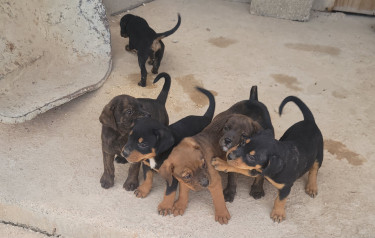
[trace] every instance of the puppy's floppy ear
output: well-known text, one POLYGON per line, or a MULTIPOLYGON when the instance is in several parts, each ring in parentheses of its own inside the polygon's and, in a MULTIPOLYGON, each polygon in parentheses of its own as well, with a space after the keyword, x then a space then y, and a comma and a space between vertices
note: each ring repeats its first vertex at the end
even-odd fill
POLYGON ((156 146, 155 144, 156 154, 157 154, 161 153, 167 150, 173 146, 175 141, 173 136, 171 132, 167 129, 165 128, 161 128, 159 129, 154 129, 153 132, 156 135, 157 139, 156 146))
POLYGON ((262 172, 263 175, 266 176, 272 177, 281 171, 283 168, 284 163, 283 162, 279 157, 280 156, 274 155, 270 155, 272 156, 268 156, 268 164, 267 166, 262 172))
POLYGON ((165 160, 159 170, 159 174, 168 182, 168 186, 171 186, 172 184, 173 177, 172 176, 173 171, 174 167, 174 166, 171 161, 167 159, 168 160, 165 160))
POLYGON ((256 121, 252 121, 251 124, 253 130, 253 134, 255 134, 262 130, 263 129, 261 125, 256 121))
POLYGON ((104 108, 99 118, 99 121, 104 125, 112 128, 116 130, 117 128, 113 111, 114 111, 115 106, 110 103, 108 103, 104 108))

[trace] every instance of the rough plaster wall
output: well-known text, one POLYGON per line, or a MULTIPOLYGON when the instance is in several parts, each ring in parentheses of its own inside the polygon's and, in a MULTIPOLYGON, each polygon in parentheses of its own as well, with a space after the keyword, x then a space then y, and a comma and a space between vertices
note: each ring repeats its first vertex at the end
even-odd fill
POLYGON ((97 24, 96 22, 104 22, 105 12, 103 5, 96 3, 99 1, 82 1, 72 4, 67 1, 31 0, 25 1, 18 1, 0 0, 0 32, 3 32, 0 36, 0 79, 9 73, 21 67, 31 64, 43 56, 44 52, 61 47, 66 49, 73 56, 83 56, 88 54, 95 55, 110 55, 110 40, 109 31, 105 28, 109 26, 97 24))
POLYGON ((0 0, 0 122, 22 122, 85 93, 99 87, 103 84, 111 69, 111 52, 109 27, 106 17, 105 9, 101 0, 80 1, 36 0, 20 1, 0 0))

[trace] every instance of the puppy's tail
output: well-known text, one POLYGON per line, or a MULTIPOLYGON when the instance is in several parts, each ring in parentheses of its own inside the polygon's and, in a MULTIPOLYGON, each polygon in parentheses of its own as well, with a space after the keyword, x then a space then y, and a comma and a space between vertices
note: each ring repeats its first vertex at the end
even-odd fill
POLYGON ((312 113, 308 107, 298 98, 294 96, 288 96, 282 101, 279 107, 279 115, 281 116, 283 108, 285 105, 287 103, 291 101, 295 103, 300 109, 301 110, 304 117, 304 120, 315 121, 312 113))
POLYGON ((164 72, 158 74, 156 78, 154 79, 153 83, 154 83, 158 82, 161 77, 165 78, 165 81, 162 89, 160 93, 157 98, 158 101, 165 105, 168 95, 171 83, 171 80, 170 75, 164 72))
POLYGON ((195 88, 207 96, 209 100, 209 106, 204 116, 211 119, 211 121, 214 115, 215 107, 215 100, 213 94, 209 91, 205 89, 198 87, 195 88))
POLYGON ((179 13, 178 14, 178 21, 175 27, 168 31, 161 33, 157 33, 156 38, 156 40, 160 40, 174 33, 179 27, 181 23, 181 17, 179 13))
POLYGON ((258 101, 258 96, 257 87, 255 84, 253 87, 252 85, 250 92, 250 96, 249 100, 254 100, 258 101))

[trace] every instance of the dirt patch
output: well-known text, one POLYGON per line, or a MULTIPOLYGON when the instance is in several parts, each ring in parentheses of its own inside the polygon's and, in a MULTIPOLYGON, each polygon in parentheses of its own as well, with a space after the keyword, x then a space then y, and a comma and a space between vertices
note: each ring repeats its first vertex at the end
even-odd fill
POLYGON ((332 93, 332 97, 333 96, 337 98, 344 99, 348 96, 345 95, 348 93, 337 91, 333 91, 332 93))
POLYGON ((333 56, 336 56, 340 54, 340 49, 336 47, 327 46, 319 45, 306 44, 296 43, 287 43, 284 45, 288 48, 303 51, 312 52, 316 52, 326 54, 333 56))
POLYGON ((210 43, 215 46, 216 46, 220 48, 225 48, 237 42, 236 40, 223 37, 218 37, 216 38, 211 38, 207 41, 210 43))
MULTIPOLYGON (((195 79, 194 75, 193 74, 189 74, 181 77, 177 77, 176 80, 182 87, 184 92, 189 95, 189 96, 193 102, 199 106, 203 106, 208 105, 208 100, 206 96, 194 88, 196 87, 196 86, 204 88, 202 82, 199 80, 195 79)), ((211 93, 215 96, 219 95, 218 94, 217 92, 210 90, 211 93)))
POLYGON ((341 160, 345 158, 350 164, 357 166, 362 165, 365 161, 365 159, 360 155, 359 154, 349 150, 344 144, 338 141, 336 141, 328 139, 324 141, 324 146, 327 151, 333 155, 336 155, 337 160, 341 160))
POLYGON ((288 88, 293 90, 296 91, 302 91, 302 89, 296 85, 299 85, 299 83, 296 77, 291 76, 282 74, 273 74, 271 75, 275 80, 275 81, 284 85, 288 88))

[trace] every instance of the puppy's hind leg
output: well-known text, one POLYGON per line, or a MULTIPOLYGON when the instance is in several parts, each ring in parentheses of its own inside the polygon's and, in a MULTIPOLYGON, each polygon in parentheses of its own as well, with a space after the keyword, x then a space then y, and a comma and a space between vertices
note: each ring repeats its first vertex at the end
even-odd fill
POLYGON ((147 71, 145 65, 145 64, 147 60, 149 55, 148 52, 146 52, 139 50, 138 53, 138 63, 141 70, 141 79, 139 83, 138 84, 139 86, 144 87, 146 86, 147 75, 147 71))
POLYGON ((308 176, 308 180, 306 185, 305 190, 308 195, 313 198, 317 195, 318 191, 317 184, 317 175, 319 167, 319 162, 317 161, 315 161, 311 168, 310 168, 308 176))
POLYGON ((155 53, 155 58, 153 62, 153 64, 152 73, 157 74, 158 72, 158 70, 160 66, 162 58, 163 58, 165 46, 161 40, 159 41, 160 43, 160 47, 155 53))

